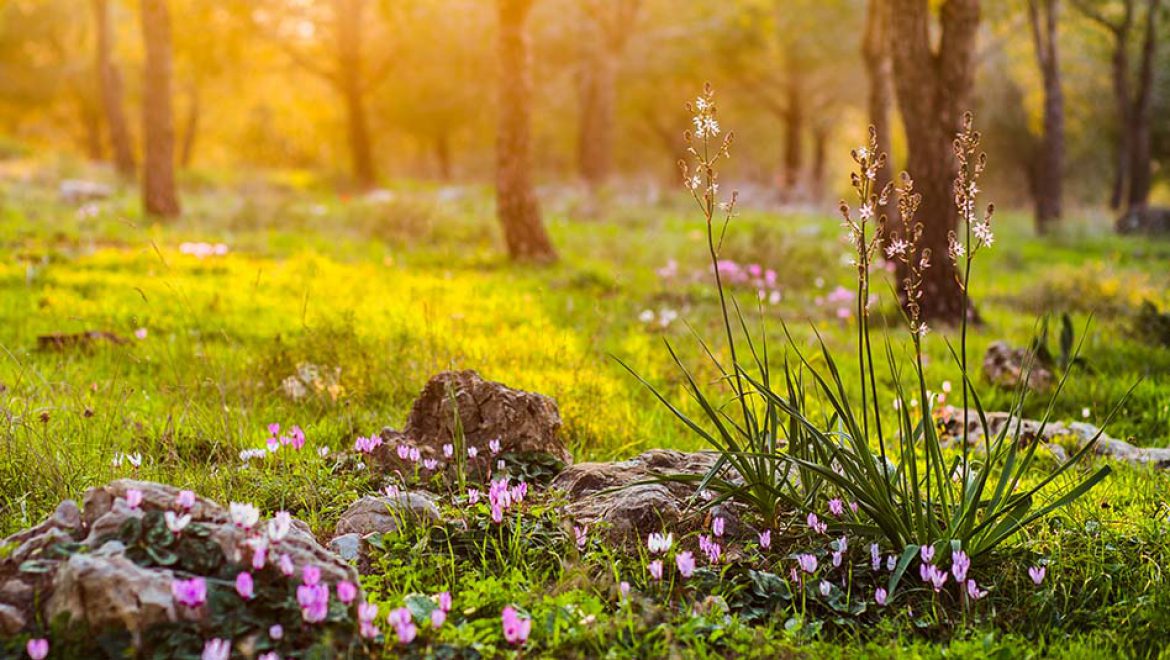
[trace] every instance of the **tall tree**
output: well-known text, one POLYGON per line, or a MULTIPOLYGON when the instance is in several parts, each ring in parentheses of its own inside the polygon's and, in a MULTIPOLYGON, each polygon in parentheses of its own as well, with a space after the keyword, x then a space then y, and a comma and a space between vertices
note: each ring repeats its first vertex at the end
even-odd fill
POLYGON ((509 254, 515 260, 548 262, 556 260, 557 256, 543 225, 532 178, 531 129, 531 86, 530 56, 525 24, 534 0, 497 0, 498 19, 499 85, 499 111, 496 160, 497 212, 509 254))
POLYGON ((1115 10, 1114 3, 1103 3, 1092 0, 1072 0, 1079 12, 1108 32, 1112 41, 1113 54, 1111 59, 1113 88, 1119 123, 1114 180, 1110 201, 1111 209, 1126 208, 1123 218, 1144 211, 1147 205, 1151 180, 1151 133, 1154 72, 1157 38, 1157 25, 1163 0, 1146 0, 1145 28, 1139 51, 1140 60, 1135 82, 1130 57, 1139 10, 1139 0, 1123 0, 1115 10))
MULTIPOLYGON (((950 234, 956 230, 958 218, 953 187, 956 170, 953 143, 961 127, 962 115, 969 105, 974 81, 976 37, 980 21, 980 0, 945 0, 939 9, 937 47, 932 36, 932 3, 928 0, 891 0, 891 28, 895 89, 908 143, 907 169, 914 178, 916 190, 923 194, 917 217, 923 222, 923 232, 917 249, 931 251, 930 268, 925 270, 920 311, 924 320, 954 323, 960 321, 965 313, 962 293, 953 264, 947 256, 950 234)), ((905 264, 899 264, 899 279, 906 277, 905 264)))
POLYGON ((123 92, 121 74, 113 59, 114 34, 109 0, 93 0, 92 4, 94 12, 96 31, 96 39, 95 66, 109 140, 113 151, 115 167, 120 176, 126 180, 134 180, 136 172, 136 165, 132 142, 123 107, 123 92))
POLYGON ((179 216, 180 208, 175 185, 175 135, 172 106, 172 40, 168 0, 142 0, 141 21, 145 50, 143 97, 143 121, 144 153, 142 193, 144 209, 148 214, 169 217, 179 216))
POLYGON ((277 3, 268 11, 251 13, 263 33, 267 34, 298 66, 322 79, 340 96, 344 108, 347 140, 353 177, 358 186, 364 189, 372 187, 376 183, 377 175, 367 103, 369 93, 388 75, 394 54, 386 51, 378 62, 371 61, 369 43, 390 43, 387 35, 373 33, 378 24, 369 8, 371 0, 332 0, 327 3, 277 3))
MULTIPOLYGON (((868 0, 865 27, 862 45, 862 54, 868 81, 867 110, 870 123, 876 131, 879 151, 892 158, 892 124, 890 118, 893 91, 890 31, 890 0, 868 0)), ((890 170, 894 168, 887 167, 879 171, 875 183, 875 190, 884 190, 891 179, 890 170)))
POLYGON ((617 82, 621 58, 642 0, 580 0, 584 16, 584 37, 581 43, 582 53, 579 72, 580 117, 578 127, 578 165, 580 174, 591 189, 595 190, 605 184, 612 170, 617 112, 617 82))
POLYGON ((1035 54, 1041 75, 1043 91, 1043 126, 1039 149, 1032 167, 1032 186, 1035 205, 1035 227, 1040 234, 1049 233, 1062 217, 1062 188, 1065 154, 1064 115, 1064 100, 1058 51, 1059 0, 1028 0, 1028 14, 1035 54))

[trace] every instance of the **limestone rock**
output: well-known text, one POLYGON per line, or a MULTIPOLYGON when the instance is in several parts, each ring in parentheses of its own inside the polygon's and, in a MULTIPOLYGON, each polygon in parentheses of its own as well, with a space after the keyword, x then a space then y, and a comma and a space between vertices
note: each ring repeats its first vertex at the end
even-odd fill
POLYGON ((408 491, 392 496, 365 496, 356 501, 343 513, 336 526, 336 533, 340 535, 355 534, 362 536, 372 533, 383 533, 397 531, 401 524, 416 522, 428 523, 439 519, 440 513, 432 497, 424 493, 408 491))
POLYGON ((1026 349, 1013 349, 1007 343, 1000 341, 992 343, 988 348, 983 361, 983 373, 990 382, 1002 388, 1013 389, 1026 377, 1028 388, 1034 391, 1043 391, 1049 389, 1055 380, 1051 371, 1034 359, 1026 349))

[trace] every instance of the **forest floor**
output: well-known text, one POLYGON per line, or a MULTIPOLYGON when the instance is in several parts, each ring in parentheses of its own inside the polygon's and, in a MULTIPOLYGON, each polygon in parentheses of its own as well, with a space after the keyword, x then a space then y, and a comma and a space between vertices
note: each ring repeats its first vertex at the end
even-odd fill
MULTIPOLYGON (((129 194, 82 205, 62 203, 52 181, 0 181, 0 536, 38 523, 60 501, 131 472, 115 455, 142 455, 136 477, 186 487, 219 501, 251 501, 264 511, 287 510, 324 536, 357 495, 374 490, 371 474, 333 471, 310 457, 285 464, 247 464, 239 452, 263 446, 269 422, 301 426, 312 449, 347 450, 357 437, 400 425, 426 378, 445 369, 475 369, 487 378, 554 397, 561 409, 564 439, 577 461, 621 459, 653 446, 697 450, 704 446, 616 362, 617 358, 681 400, 683 382, 662 342, 667 339, 701 375, 713 378, 691 333, 723 345, 700 221, 682 197, 612 201, 601 219, 578 218, 579 199, 570 191, 546 195, 546 221, 563 260, 552 267, 514 266, 502 257, 488 190, 409 184, 373 196, 341 198, 290 178, 278 184, 190 185, 181 220, 146 222, 129 194), (39 335, 105 331, 125 340, 57 350, 38 350, 39 335)), ((518 555, 509 569, 482 567, 477 577, 448 574, 426 557, 387 558, 382 574, 364 579, 366 591, 388 603, 408 592, 449 590, 493 602, 510 593, 532 611, 570 611, 576 614, 539 639, 539 652, 554 655, 791 654, 815 657, 945 653, 978 656, 1156 656, 1167 647, 1170 595, 1162 570, 1170 564, 1168 475, 1118 464, 1112 478, 1013 544, 1002 572, 1012 573, 1010 557, 1048 556, 1051 573, 1042 591, 1005 586, 971 626, 921 624, 914 612, 893 614, 865 627, 827 616, 824 627, 788 626, 784 617, 756 621, 669 610, 652 615, 619 610, 571 569, 518 555)), ((1007 213, 997 220, 997 243, 980 255, 972 293, 984 321, 969 340, 973 361, 996 339, 1025 348, 1037 334, 1039 314, 1053 314, 1051 341, 1057 343, 1060 314, 1069 313, 1085 357, 1054 408, 1055 419, 1099 422, 1135 382, 1137 386, 1107 433, 1143 446, 1170 446, 1170 351, 1139 322, 1142 302, 1170 309, 1170 243, 1113 236, 1105 223, 1074 217, 1059 237, 1035 238, 1026 215, 1007 213)), ((723 255, 747 272, 774 270, 758 307, 756 284, 740 286, 740 300, 768 323, 769 340, 779 347, 783 319, 799 343, 812 341, 811 320, 831 345, 847 354, 855 333, 851 283, 838 220, 828 215, 745 212, 730 227, 723 255)), ((937 328, 926 343, 930 382, 958 381, 944 339, 954 334, 937 328)), ((1012 394, 982 385, 987 409, 1008 409, 1012 394)), ((449 643, 477 639, 475 626, 450 632, 449 643)), ((1036 396, 1024 406, 1029 416, 1041 416, 1048 401, 1036 396)), ((898 318, 887 302, 881 318, 898 318)))

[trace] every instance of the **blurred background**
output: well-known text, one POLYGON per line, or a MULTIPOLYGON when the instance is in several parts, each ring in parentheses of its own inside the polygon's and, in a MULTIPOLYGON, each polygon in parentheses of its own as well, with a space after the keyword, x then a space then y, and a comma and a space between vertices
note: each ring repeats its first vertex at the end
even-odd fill
MULTIPOLYGON (((405 179, 455 183, 491 183, 494 172, 500 57, 497 41, 501 3, 487 0, 5 0, 0 3, 0 158, 7 176, 17 176, 32 160, 61 167, 118 163, 129 180, 143 157, 145 77, 151 55, 144 36, 154 4, 169 12, 171 126, 180 186, 227 183, 264 176, 359 192, 405 179)), ((823 206, 845 194, 848 148, 861 143, 872 117, 869 97, 872 80, 862 48, 875 29, 874 6, 864 0, 544 0, 534 3, 523 27, 530 41, 534 177, 540 186, 585 184, 643 196, 675 184, 689 116, 683 106, 709 80, 720 91, 722 120, 741 136, 726 174, 753 204, 823 206)), ((1111 199, 1118 184, 1119 154, 1142 103, 1148 104, 1152 201, 1169 199, 1165 164, 1170 152, 1170 48, 1156 48, 1166 29, 1165 3, 1148 0, 984 0, 978 24, 971 103, 993 164, 985 186, 1001 206, 1031 207, 1045 138, 1046 30, 1054 29, 1063 118, 1065 205, 1125 208, 1125 199, 1111 199), (1147 40, 1153 45, 1149 73, 1142 72, 1147 40), (1132 102, 1128 113, 1119 104, 1118 85, 1132 102)), ((904 127, 898 119, 889 123, 895 168, 905 167, 904 127)), ((896 53, 900 42, 887 36, 870 56, 870 63, 896 53)))

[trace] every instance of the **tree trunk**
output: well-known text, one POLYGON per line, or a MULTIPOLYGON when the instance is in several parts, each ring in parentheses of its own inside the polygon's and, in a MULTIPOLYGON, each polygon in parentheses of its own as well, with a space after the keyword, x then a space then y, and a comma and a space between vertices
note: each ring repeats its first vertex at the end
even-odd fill
POLYGON ((452 181, 452 167, 450 145, 450 136, 448 131, 442 131, 435 135, 433 146, 436 163, 441 181, 448 182, 452 181))
POLYGON ((193 157, 193 152, 198 132, 201 113, 199 88, 197 83, 193 81, 187 86, 188 96, 188 108, 181 146, 179 160, 181 167, 185 169, 189 167, 193 157))
MULTIPOLYGON (((941 8, 941 28, 937 51, 932 45, 930 29, 931 13, 928 0, 892 0, 891 35, 897 47, 893 49, 894 83, 909 148, 907 168, 922 196, 916 219, 923 224, 923 234, 915 256, 919 258, 924 250, 930 250, 930 266, 924 273, 921 320, 954 323, 961 321, 964 313, 963 294, 952 262, 948 255, 949 234, 957 229, 957 215, 953 187, 956 168, 952 144, 961 127, 962 113, 969 103, 974 77, 975 40, 980 20, 980 0, 946 0, 941 8)), ((906 277, 903 264, 899 264, 898 280, 906 277)))
POLYGON ((803 170, 803 134, 805 121, 803 79, 802 66, 794 52, 790 52, 786 58, 785 105, 784 123, 785 127, 783 182, 783 197, 790 200, 800 197, 800 189, 803 170))
POLYGON ((1130 175, 1132 144, 1133 135, 1130 127, 1131 117, 1128 44, 1132 23, 1133 0, 1127 0, 1125 20, 1114 29, 1114 50, 1112 58, 1112 72, 1115 101, 1118 111, 1119 131, 1114 179, 1110 200, 1110 209, 1118 210, 1125 198, 1130 175))
POLYGON ((611 172, 613 160, 614 128, 616 121, 616 81, 619 55, 610 48, 605 26, 601 16, 587 21, 579 76, 580 114, 578 129, 578 163, 581 176, 593 192, 604 185, 611 172))
POLYGON ((167 0, 142 0, 141 18, 145 49, 143 100, 144 145, 143 200, 146 214, 168 217, 179 216, 180 208, 175 186, 174 167, 174 146, 175 138, 171 95, 172 63, 171 28, 167 0))
POLYGON ((499 23, 498 37, 500 89, 497 146, 497 212, 509 254, 515 260, 553 262, 557 257, 542 223, 532 180, 531 132, 531 87, 528 45, 524 26, 533 0, 497 0, 499 23))
POLYGON ((124 180, 132 181, 136 174, 136 165, 132 142, 122 104, 123 91, 120 72, 113 62, 112 53, 114 40, 108 0, 93 0, 96 24, 96 42, 95 65, 109 138, 114 157, 115 166, 118 173, 124 180))
POLYGON ((828 124, 823 122, 817 122, 813 129, 813 148, 811 170, 811 193, 814 200, 818 201, 822 200, 825 189, 827 162, 827 153, 830 128, 828 124))
POLYGON ((369 189, 375 184, 377 176, 373 160, 368 118, 365 105, 364 63, 362 46, 364 13, 366 0, 334 0, 335 13, 338 27, 337 34, 339 88, 346 106, 347 131, 353 174, 357 185, 363 189, 369 189))
POLYGON ((1065 143, 1064 136, 1064 104, 1058 52, 1058 22, 1059 0, 1029 0, 1029 18, 1035 52, 1041 74, 1044 98, 1043 117, 1043 130, 1034 168, 1033 191, 1035 206, 1035 224, 1038 234, 1050 233, 1058 223, 1062 215, 1062 185, 1064 170, 1065 143))
MULTIPOLYGON (((892 164, 892 125, 890 119, 890 110, 892 99, 892 72, 890 32, 890 0, 868 0, 865 31, 862 47, 862 53, 869 85, 867 107, 870 122, 876 131, 879 151, 886 153, 892 164)), ((892 165, 879 171, 875 180, 875 190, 882 191, 891 180, 892 165)))
POLYGON ((1129 125, 1131 129, 1129 174, 1130 178, 1127 202, 1127 214, 1144 213, 1148 205, 1152 174, 1151 161, 1151 137, 1153 82, 1154 74, 1153 70, 1156 51, 1157 27, 1160 0, 1147 0, 1146 26, 1142 49, 1137 91, 1134 97, 1131 118, 1129 125))

